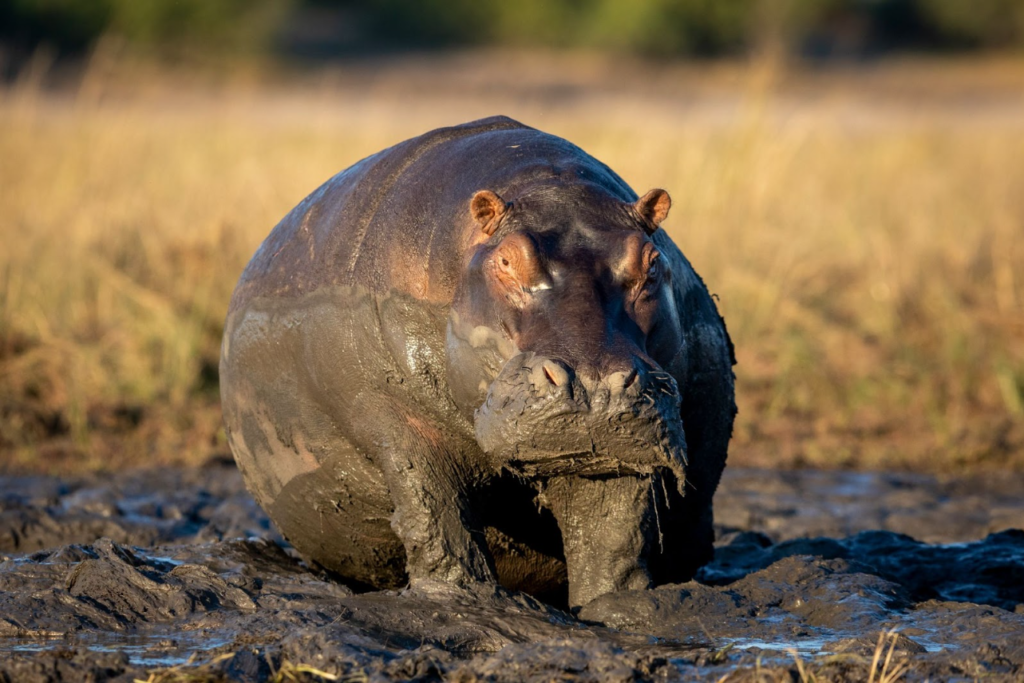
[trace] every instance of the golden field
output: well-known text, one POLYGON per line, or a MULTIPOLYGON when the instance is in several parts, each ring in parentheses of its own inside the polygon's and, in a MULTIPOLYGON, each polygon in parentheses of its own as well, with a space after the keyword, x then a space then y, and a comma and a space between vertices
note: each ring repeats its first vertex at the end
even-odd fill
POLYGON ((62 471, 201 461, 226 454, 218 407, 216 371, 222 322, 233 286, 249 257, 280 217, 327 178, 365 155, 431 128, 500 112, 569 139, 607 163, 638 191, 665 186, 675 199, 667 227, 717 297, 737 348, 739 415, 730 463, 744 465, 914 469, 951 473, 975 469, 1024 468, 1024 62, 1007 59, 970 62, 905 62, 816 71, 770 62, 654 66, 590 56, 482 53, 367 61, 301 75, 270 70, 195 74, 146 66, 101 50, 80 74, 56 78, 39 60, 0 96, 0 470, 62 471))

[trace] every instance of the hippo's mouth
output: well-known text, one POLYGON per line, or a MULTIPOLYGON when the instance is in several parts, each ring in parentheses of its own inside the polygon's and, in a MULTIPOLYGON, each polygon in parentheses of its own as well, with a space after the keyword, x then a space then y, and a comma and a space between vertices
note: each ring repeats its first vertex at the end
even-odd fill
POLYGON ((544 451, 539 449, 519 450, 524 457, 512 457, 504 462, 504 467, 521 477, 529 479, 545 479, 573 474, 574 475, 595 477, 608 476, 649 475, 661 468, 677 469, 669 467, 668 458, 652 458, 650 462, 638 462, 638 458, 632 458, 627 454, 602 453, 598 451, 565 453, 544 451))
POLYGON ((629 386, 566 375, 561 383, 538 381, 538 364, 545 361, 527 352, 510 360, 489 388, 485 402, 475 413, 476 438, 496 469, 508 469, 527 478, 548 478, 573 474, 587 476, 648 475, 660 469, 670 469, 682 490, 686 466, 685 439, 679 409, 679 394, 674 380, 666 372, 646 372, 643 382, 634 382, 629 386))

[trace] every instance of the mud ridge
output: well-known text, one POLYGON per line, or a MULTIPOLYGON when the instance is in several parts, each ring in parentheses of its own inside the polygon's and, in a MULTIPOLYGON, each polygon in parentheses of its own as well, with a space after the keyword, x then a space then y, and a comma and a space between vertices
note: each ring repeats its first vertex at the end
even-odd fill
POLYGON ((301 681, 300 664, 328 673, 378 680, 546 680, 566 676, 583 680, 665 680, 755 676, 756 670, 798 672, 797 665, 834 680, 866 680, 880 631, 893 629, 893 665, 909 666, 910 677, 1020 679, 1024 671, 1024 524, 1024 482, 1018 479, 942 481, 918 475, 729 471, 716 502, 720 520, 716 559, 691 582, 604 596, 586 606, 576 618, 522 594, 491 588, 356 592, 305 566, 274 531, 231 467, 216 466, 198 470, 151 471, 65 481, 41 477, 0 479, 0 681, 132 680, 172 666, 210 680, 264 681, 288 666, 301 681))

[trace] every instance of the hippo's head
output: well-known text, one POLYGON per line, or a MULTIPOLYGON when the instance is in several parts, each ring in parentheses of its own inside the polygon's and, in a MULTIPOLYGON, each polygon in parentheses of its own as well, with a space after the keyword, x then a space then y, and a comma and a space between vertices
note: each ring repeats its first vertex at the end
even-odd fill
POLYGON ((475 193, 469 205, 476 233, 452 307, 447 339, 449 381, 457 405, 474 423, 478 442, 496 468, 507 468, 533 479, 574 474, 597 476, 671 470, 679 487, 683 482, 685 451, 678 389, 671 370, 681 360, 682 336, 672 284, 672 265, 652 238, 671 206, 667 192, 655 189, 633 203, 621 201, 596 188, 580 187, 534 190, 509 203, 488 189, 475 193))

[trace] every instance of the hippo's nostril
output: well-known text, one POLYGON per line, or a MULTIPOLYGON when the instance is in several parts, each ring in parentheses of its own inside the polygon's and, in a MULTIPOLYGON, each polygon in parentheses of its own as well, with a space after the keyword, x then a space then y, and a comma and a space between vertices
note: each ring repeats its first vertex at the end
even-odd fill
POLYGON ((569 378, 566 370, 556 363, 551 361, 547 361, 543 363, 543 371, 545 376, 550 383, 557 387, 562 387, 567 383, 569 378))
POLYGON ((614 372, 606 377, 605 381, 613 396, 617 396, 622 394, 637 382, 638 378, 638 370, 634 368, 629 369, 631 370, 614 372))
POLYGON ((537 392, 546 393, 553 388, 561 388, 566 386, 569 382, 569 375, 566 369, 560 363, 550 360, 546 360, 536 365, 534 365, 530 373, 530 381, 537 392))

